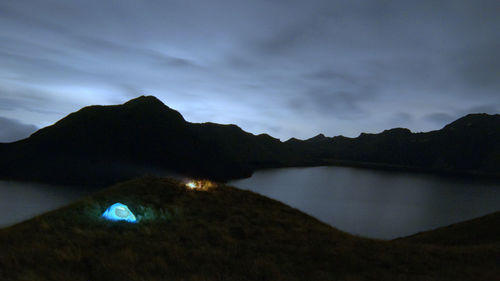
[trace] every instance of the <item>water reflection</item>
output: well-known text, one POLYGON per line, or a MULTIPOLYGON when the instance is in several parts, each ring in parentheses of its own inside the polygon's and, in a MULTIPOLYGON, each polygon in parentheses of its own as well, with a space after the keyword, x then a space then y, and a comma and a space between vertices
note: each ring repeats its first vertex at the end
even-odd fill
POLYGON ((278 200, 301 210, 339 229, 355 234, 375 238, 390 239, 413 234, 417 232, 451 224, 500 210, 500 183, 493 181, 396 172, 340 167, 316 167, 312 168, 293 168, 258 171, 250 178, 229 183, 243 189, 248 189, 278 200))
POLYGON ((88 188, 43 184, 26 182, 6 181, 0 181, 0 228, 8 226, 28 219, 40 214, 57 208, 70 203, 93 191, 94 190, 88 188))

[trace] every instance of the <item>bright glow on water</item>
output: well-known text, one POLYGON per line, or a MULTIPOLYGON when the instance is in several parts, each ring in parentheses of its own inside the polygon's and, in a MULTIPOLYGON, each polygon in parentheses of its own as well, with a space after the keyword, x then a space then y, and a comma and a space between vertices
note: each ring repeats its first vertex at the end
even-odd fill
POLYGON ((373 238, 389 239, 405 236, 470 219, 500 210, 500 181, 492 181, 420 174, 340 167, 315 167, 311 168, 292 168, 257 171, 251 178, 235 181, 228 183, 242 189, 247 189, 278 200, 313 216, 326 223, 346 232, 373 238))
POLYGON ((102 214, 102 217, 108 220, 117 221, 125 221, 129 222, 134 223, 137 221, 135 215, 131 212, 127 206, 121 203, 116 203, 112 205, 102 214))

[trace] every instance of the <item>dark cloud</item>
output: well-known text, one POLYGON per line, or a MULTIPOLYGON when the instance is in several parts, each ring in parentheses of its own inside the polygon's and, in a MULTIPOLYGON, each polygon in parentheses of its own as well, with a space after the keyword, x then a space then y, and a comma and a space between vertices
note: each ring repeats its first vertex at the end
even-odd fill
POLYGON ((405 1, 258 0, 252 1, 138 1, 128 0, 94 1, 33 1, 0 1, 0 115, 40 126, 48 124, 85 105, 119 103, 142 94, 156 95, 170 106, 180 110, 187 120, 235 123, 256 133, 267 132, 284 140, 292 136, 306 138, 321 132, 330 135, 342 134, 354 137, 363 131, 377 131, 398 126, 418 131, 437 129, 453 118, 477 110, 493 113, 500 109, 500 70, 498 28, 500 20, 497 1, 452 1, 446 0, 409 2, 405 1))
POLYGON ((361 103, 365 100, 365 97, 354 92, 342 91, 336 91, 325 89, 312 89, 311 91, 301 97, 290 100, 289 104, 294 111, 301 112, 302 114, 313 115, 318 115, 332 118, 332 117, 344 120, 351 120, 366 117, 367 113, 362 107, 361 103))
POLYGON ((408 113, 404 112, 399 112, 392 115, 390 121, 394 124, 393 127, 408 127, 411 125, 413 125, 413 123, 415 120, 414 116, 408 113))
POLYGON ((351 84, 359 84, 359 78, 349 73, 343 73, 339 71, 336 71, 331 68, 326 68, 321 70, 305 74, 305 75, 302 76, 307 79, 316 79, 320 81, 337 82, 335 81, 343 82, 351 84))
POLYGON ((17 120, 12 119, 3 117, 0 117, 0 142, 11 142, 26 138, 27 137, 37 130, 37 126, 22 123, 17 120))
POLYGON ((500 42, 496 42, 496 43, 477 46, 466 49, 453 58, 455 67, 459 77, 466 83, 468 84, 470 92, 476 94, 480 94, 487 93, 491 90, 500 89, 500 55, 498 51, 500 48, 500 42))
POLYGON ((447 113, 439 112, 437 112, 435 113, 428 114, 424 116, 424 119, 430 122, 432 122, 439 126, 443 126, 453 121, 458 117, 447 113))
POLYGON ((500 113, 500 109, 499 111, 500 106, 497 104, 482 104, 484 105, 479 105, 468 108, 465 110, 461 112, 461 115, 472 113, 481 113, 496 114, 500 113))
MULTIPOLYGON (((53 107, 49 106, 53 103, 53 99, 48 92, 43 91, 31 88, 15 87, 14 89, 7 87, 2 87, 0 84, 0 111, 10 111, 23 110, 29 112, 39 113, 44 114, 61 114, 61 112, 57 111, 57 107, 53 107)), ((60 106, 64 106, 63 102, 59 101, 60 106)))
POLYGON ((479 113, 496 114, 500 113, 499 106, 494 104, 478 104, 480 105, 471 106, 461 109, 448 112, 436 112, 424 115, 422 119, 433 124, 438 128, 441 128, 459 118, 464 116, 468 114, 479 113))

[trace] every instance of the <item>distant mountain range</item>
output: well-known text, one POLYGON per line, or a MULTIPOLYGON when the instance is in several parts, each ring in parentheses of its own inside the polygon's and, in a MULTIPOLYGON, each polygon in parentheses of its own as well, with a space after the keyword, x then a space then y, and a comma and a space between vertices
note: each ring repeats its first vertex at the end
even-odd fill
POLYGON ((133 177, 155 170, 168 170, 191 176, 225 180, 250 176, 255 169, 278 167, 328 165, 345 165, 493 176, 500 176, 500 115, 470 114, 451 123, 440 130, 423 133, 413 133, 407 129, 399 128, 388 130, 378 134, 361 134, 357 139, 340 136, 330 138, 321 134, 306 140, 291 139, 284 142, 265 134, 255 135, 244 131, 235 125, 223 125, 211 123, 192 123, 185 121, 181 114, 165 105, 154 96, 142 96, 120 105, 106 106, 89 106, 67 116, 51 126, 41 129, 26 139, 11 143, 0 143, 0 178, 81 184, 106 184, 133 177))

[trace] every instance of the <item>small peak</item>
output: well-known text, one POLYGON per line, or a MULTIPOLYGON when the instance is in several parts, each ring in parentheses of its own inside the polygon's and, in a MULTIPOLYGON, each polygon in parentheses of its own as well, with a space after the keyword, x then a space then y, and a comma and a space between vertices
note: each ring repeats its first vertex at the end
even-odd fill
POLYGON ((463 117, 464 118, 487 118, 495 115, 496 114, 480 113, 470 113, 463 117))
POLYGON ((411 131, 409 129, 405 128, 400 128, 400 127, 398 128, 393 128, 388 130, 384 130, 382 133, 382 134, 397 135, 406 135, 411 134, 411 131))
POLYGON ((264 133, 257 135, 257 137, 265 139, 274 139, 273 137, 268 134, 264 133))
POLYGON ((285 143, 295 143, 300 142, 302 141, 294 137, 291 138, 285 141, 285 143))
POLYGON ((443 129, 449 129, 454 130, 460 128, 465 128, 479 126, 493 126, 495 123, 497 127, 500 122, 500 115, 498 114, 474 113, 473 114, 469 114, 454 121, 446 125, 443 129))
POLYGON ((324 141, 328 139, 324 134, 321 133, 313 137, 306 140, 306 141, 311 142, 317 142, 324 141))
POLYGON ((150 114, 161 114, 162 116, 166 116, 172 120, 176 120, 180 122, 185 122, 185 121, 181 114, 177 111, 165 105, 162 101, 157 98, 153 96, 141 96, 130 100, 122 105, 121 106, 125 109, 143 114, 145 113, 150 114))
POLYGON ((278 139, 273 137, 268 134, 264 133, 258 135, 256 136, 262 140, 265 140, 277 142, 282 142, 278 139))
POLYGON ((145 96, 143 95, 136 98, 130 100, 123 104, 126 105, 139 105, 152 104, 156 104, 164 106, 166 105, 160 100, 154 96, 145 96))

